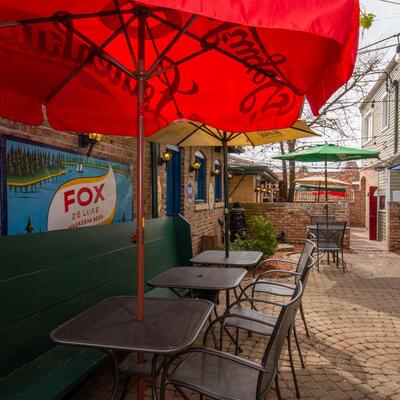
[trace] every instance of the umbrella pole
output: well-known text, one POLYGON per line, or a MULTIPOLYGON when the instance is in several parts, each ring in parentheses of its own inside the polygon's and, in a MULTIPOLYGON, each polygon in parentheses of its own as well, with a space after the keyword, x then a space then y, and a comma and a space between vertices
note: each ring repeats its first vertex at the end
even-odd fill
POLYGON ((229 209, 228 211, 229 204, 228 181, 228 163, 227 150, 228 152, 226 137, 226 133, 224 133, 223 148, 224 175, 224 216, 225 238, 224 242, 225 246, 225 257, 228 258, 229 256, 229 248, 230 244, 229 231, 229 209))
POLYGON ((327 156, 325 156, 325 199, 326 203, 325 207, 326 215, 326 221, 328 224, 329 216, 328 218, 329 213, 328 208, 328 179, 327 162, 327 156))
MULTIPOLYGON (((145 21, 146 17, 144 13, 139 13, 138 18, 138 69, 137 92, 137 154, 136 187, 136 199, 137 205, 136 228, 137 250, 137 319, 141 321, 144 317, 144 195, 143 191, 144 177, 144 93, 146 81, 145 68, 145 21)), ((138 399, 144 399, 144 379, 138 376, 137 387, 138 399)), ((144 363, 144 353, 138 353, 137 358, 138 363, 144 363)))

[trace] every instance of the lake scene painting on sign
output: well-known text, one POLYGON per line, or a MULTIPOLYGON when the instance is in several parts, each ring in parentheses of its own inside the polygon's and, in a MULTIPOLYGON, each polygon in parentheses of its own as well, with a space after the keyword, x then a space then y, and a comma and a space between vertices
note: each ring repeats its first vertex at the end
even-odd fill
POLYGON ((131 167, 127 164, 90 157, 45 146, 6 138, 6 203, 7 217, 6 234, 13 235, 42 232, 54 230, 75 228, 128 221, 133 220, 131 167))

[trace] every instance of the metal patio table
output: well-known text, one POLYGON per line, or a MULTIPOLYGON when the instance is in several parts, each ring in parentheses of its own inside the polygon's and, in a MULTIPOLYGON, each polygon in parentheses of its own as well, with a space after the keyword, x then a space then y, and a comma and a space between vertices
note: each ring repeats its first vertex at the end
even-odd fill
POLYGON ((119 366, 115 351, 154 353, 151 369, 153 375, 156 370, 158 354, 166 355, 184 350, 192 345, 215 305, 207 300, 184 299, 146 298, 144 305, 144 319, 139 321, 136 317, 137 313, 137 298, 132 296, 118 296, 106 299, 74 317, 53 330, 50 334, 50 338, 56 343, 61 344, 95 348, 105 351, 113 361, 115 382, 112 399, 116 399, 119 383, 119 366))
POLYGON ((176 289, 202 290, 217 291, 226 290, 226 306, 229 307, 229 290, 237 288, 245 276, 247 272, 244 268, 232 268, 228 269, 215 267, 193 267, 179 267, 171 268, 152 279, 147 282, 149 286, 168 288, 180 297, 182 295, 176 289))
POLYGON ((229 256, 225 258, 225 251, 221 250, 208 250, 202 252, 190 259, 193 264, 205 264, 226 266, 237 267, 253 267, 257 265, 260 261, 264 253, 257 251, 230 251, 229 256))
MULTIPOLYGON (((214 301, 217 301, 218 294, 221 290, 225 290, 226 296, 226 310, 229 306, 229 290, 237 288, 248 272, 243 268, 230 268, 208 267, 198 267, 193 266, 189 267, 177 267, 169 269, 146 283, 151 286, 168 288, 181 298, 182 294, 175 289, 184 289, 195 290, 202 290, 217 291, 214 301)), ((225 331, 234 343, 241 350, 235 339, 225 327, 225 331)), ((211 331, 215 346, 217 343, 216 337, 213 330, 211 331)), ((218 311, 214 308, 215 316, 219 318, 218 311)), ((222 340, 222 336, 220 336, 220 343, 222 340)), ((211 317, 210 322, 211 325, 211 317)))

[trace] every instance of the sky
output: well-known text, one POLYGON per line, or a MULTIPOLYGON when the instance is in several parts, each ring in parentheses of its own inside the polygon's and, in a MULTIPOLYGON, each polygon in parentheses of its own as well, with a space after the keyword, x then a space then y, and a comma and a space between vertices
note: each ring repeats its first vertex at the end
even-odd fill
MULTIPOLYGON (((369 30, 365 30, 360 37, 360 48, 395 34, 400 33, 400 0, 361 0, 360 3, 362 11, 374 13, 376 16, 373 25, 369 30)), ((262 150, 259 148, 247 150, 243 155, 243 157, 264 163, 279 166, 280 162, 275 162, 271 160, 271 156, 279 154, 279 143, 262 150)), ((395 46, 388 49, 382 50, 384 56, 382 70, 395 54, 395 46)), ((356 119, 354 122, 356 126, 358 125, 357 131, 353 132, 354 137, 361 138, 361 117, 357 114, 359 110, 356 110, 356 119)), ((339 144, 347 146, 356 147, 362 146, 360 142, 356 140, 354 141, 347 141, 339 144)), ((394 38, 386 42, 377 45, 377 47, 388 45, 396 45, 398 40, 394 38)), ((301 144, 303 145, 309 142, 313 142, 312 139, 303 139, 301 144)), ((316 138, 314 142, 321 143, 325 138, 316 138)), ((322 165, 318 164, 314 164, 315 170, 321 169, 322 165)), ((378 79, 378 75, 375 76, 371 79, 378 79)), ((323 135, 323 131, 318 133, 323 135)))

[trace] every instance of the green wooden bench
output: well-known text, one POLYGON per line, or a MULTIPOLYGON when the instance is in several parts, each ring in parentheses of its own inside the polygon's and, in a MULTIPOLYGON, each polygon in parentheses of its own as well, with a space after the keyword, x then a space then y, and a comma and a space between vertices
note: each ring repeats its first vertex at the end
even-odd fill
MULTIPOLYGON (((106 297, 117 295, 136 294, 136 245, 132 245, 129 240, 134 228, 132 222, 104 226, 0 238, 0 252, 1 256, 0 279, 0 400, 37 400, 60 399, 85 380, 105 358, 104 353, 98 350, 56 346, 49 340, 49 332, 61 323, 106 297)), ((146 220, 145 243, 145 281, 169 268, 188 264, 192 254, 190 224, 179 216, 146 220)), ((162 297, 174 295, 170 291, 162 289, 151 289, 147 287, 146 296, 162 297)))

